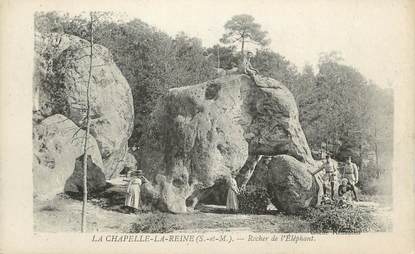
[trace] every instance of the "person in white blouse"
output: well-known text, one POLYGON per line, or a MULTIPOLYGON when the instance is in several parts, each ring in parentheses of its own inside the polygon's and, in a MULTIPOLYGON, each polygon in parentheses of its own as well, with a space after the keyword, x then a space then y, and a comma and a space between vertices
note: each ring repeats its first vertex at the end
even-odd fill
POLYGON ((138 210, 141 205, 140 202, 140 189, 143 182, 142 180, 143 176, 142 170, 138 170, 136 171, 131 172, 131 178, 128 185, 127 189, 127 193, 125 201, 125 206, 129 207, 130 209, 134 211, 138 210))

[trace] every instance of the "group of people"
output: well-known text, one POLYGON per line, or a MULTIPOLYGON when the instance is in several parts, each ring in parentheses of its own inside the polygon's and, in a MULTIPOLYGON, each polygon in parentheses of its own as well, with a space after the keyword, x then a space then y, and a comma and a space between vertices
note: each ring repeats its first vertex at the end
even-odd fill
MULTIPOLYGON (((340 199, 344 198, 347 193, 352 192, 354 201, 358 201, 355 185, 359 182, 359 177, 358 168, 356 164, 352 162, 350 155, 346 161, 343 170, 342 178, 337 192, 340 199)), ((324 196, 327 196, 327 191, 330 187, 331 195, 331 200, 334 200, 335 184, 337 180, 338 172, 337 166, 331 158, 330 155, 326 155, 326 159, 318 170, 314 172, 309 172, 314 176, 318 173, 324 170, 324 174, 322 178, 323 182, 323 190, 324 196)))
MULTIPOLYGON (((142 183, 143 184, 150 182, 144 177, 142 170, 132 170, 129 174, 129 183, 126 191, 125 206, 131 212, 138 211, 141 207, 141 203, 140 196, 142 183)), ((338 187, 337 193, 340 200, 344 199, 347 193, 352 192, 354 201, 358 201, 355 185, 359 182, 359 176, 358 169, 355 163, 352 162, 351 157, 348 158, 343 168, 342 178, 339 186, 338 187)), ((331 155, 327 155, 325 160, 316 172, 309 172, 314 176, 321 171, 325 171, 322 177, 323 183, 323 189, 324 197, 328 197, 327 191, 330 190, 331 200, 334 200, 335 191, 335 187, 338 177, 338 171, 337 166, 330 156, 331 155)), ((237 212, 239 208, 238 199, 238 195, 240 194, 240 190, 235 179, 235 174, 233 174, 226 180, 227 188, 226 208, 231 212, 237 212)))

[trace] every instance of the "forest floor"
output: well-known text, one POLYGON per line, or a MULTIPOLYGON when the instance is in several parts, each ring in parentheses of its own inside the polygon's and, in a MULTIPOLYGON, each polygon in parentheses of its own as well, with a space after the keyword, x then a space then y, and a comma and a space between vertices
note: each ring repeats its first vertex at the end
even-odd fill
MULTIPOLYGON (((128 213, 122 208, 123 198, 122 190, 116 186, 111 190, 118 194, 105 198, 91 198, 87 205, 87 227, 89 232, 117 232, 121 233, 138 232, 143 229, 142 225, 149 227, 161 227, 172 232, 198 232, 219 231, 256 232, 303 233, 310 232, 310 223, 299 216, 287 215, 272 209, 266 214, 261 215, 251 214, 232 214, 227 212, 224 206, 208 205, 202 205, 192 213, 182 214, 170 214, 153 211, 148 211, 137 213, 128 213)), ((57 195, 54 199, 46 201, 34 200, 34 232, 75 232, 80 231, 82 202, 65 195, 57 195)), ((368 210, 390 229, 392 210, 390 206, 391 202, 390 198, 383 196, 361 196, 362 201, 357 203, 358 206, 368 210)))
MULTIPOLYGON (((165 214, 169 220, 174 221, 176 225, 181 225, 175 232, 192 232, 223 231, 249 231, 272 232, 309 232, 309 227, 308 222, 303 220, 296 216, 286 215, 280 213, 261 215, 233 214, 226 213, 223 206, 206 205, 201 207, 201 210, 186 214, 165 214)), ((39 232, 75 232, 80 230, 82 201, 77 200, 62 196, 58 196, 54 199, 49 201, 35 202, 34 207, 34 231, 39 232)), ((126 233, 131 232, 131 227, 133 223, 147 220, 156 215, 159 216, 163 213, 158 212, 130 213, 130 214, 115 210, 109 210, 90 202, 87 206, 87 227, 89 232, 121 232, 126 233)))

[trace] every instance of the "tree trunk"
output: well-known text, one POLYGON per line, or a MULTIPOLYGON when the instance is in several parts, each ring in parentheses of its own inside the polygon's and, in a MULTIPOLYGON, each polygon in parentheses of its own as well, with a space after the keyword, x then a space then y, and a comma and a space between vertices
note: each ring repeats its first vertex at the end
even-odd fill
POLYGON ((84 147, 83 170, 83 196, 82 213, 81 228, 81 232, 86 232, 86 207, 88 194, 87 185, 87 179, 88 145, 88 138, 90 130, 90 84, 92 72, 92 68, 93 46, 93 26, 92 13, 90 13, 90 62, 88 79, 87 86, 87 103, 86 108, 87 106, 86 119, 86 129, 84 147))
POLYGON ((326 156, 327 156, 329 152, 328 147, 328 139, 326 136, 325 142, 326 142, 325 146, 326 156))
POLYGON ((244 49, 245 39, 246 38, 242 37, 241 50, 242 58, 243 60, 244 54, 244 49))
POLYGON ((220 63, 220 50, 218 45, 217 56, 217 68, 218 68, 217 72, 219 73, 220 63))
POLYGON ((376 173, 378 176, 379 169, 379 165, 378 152, 377 137, 377 129, 375 124, 374 136, 375 138, 374 142, 375 148, 375 153, 376 169, 376 173))

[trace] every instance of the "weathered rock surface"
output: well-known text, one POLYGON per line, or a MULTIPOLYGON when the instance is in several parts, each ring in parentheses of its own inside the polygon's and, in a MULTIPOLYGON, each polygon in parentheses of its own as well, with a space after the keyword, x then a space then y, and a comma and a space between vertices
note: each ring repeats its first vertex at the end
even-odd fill
MULTIPOLYGON (((104 173, 103 174, 102 169, 93 162, 90 156, 88 156, 87 163, 87 187, 88 193, 92 193, 97 192, 103 190, 106 186, 106 181, 104 173)), ((83 170, 83 166, 84 154, 83 156, 78 157, 75 163, 75 168, 73 173, 67 180, 65 184, 64 191, 69 193, 82 194, 83 192, 83 179, 84 175, 83 170)))
POLYGON ((294 213, 300 209, 319 204, 321 195, 322 187, 320 179, 312 176, 308 171, 315 172, 315 168, 305 163, 299 161, 293 157, 288 155, 279 155, 274 157, 273 157, 268 166, 268 189, 272 202, 276 208, 289 213, 294 213))
MULTIPOLYGON (((33 166, 34 196, 41 198, 49 198, 64 191, 64 187, 68 178, 74 173, 76 159, 83 154, 85 131, 78 128, 78 126, 65 116, 57 114, 44 119, 40 124, 34 126, 33 131, 33 166)), ((88 143, 89 147, 88 152, 91 157, 91 161, 97 167, 102 170, 103 164, 100 152, 95 138, 90 135, 88 143)), ((91 187, 105 185, 105 179, 100 178, 93 181, 91 187)))
MULTIPOLYGON (((66 116, 78 126, 85 126, 87 85, 89 76, 90 58, 90 43, 78 37, 65 34, 43 34, 35 33, 35 40, 34 102, 34 108, 38 110, 45 118, 54 114, 61 114, 66 116)), ((127 151, 127 142, 132 132, 134 118, 132 94, 129 85, 113 61, 110 53, 105 47, 95 44, 93 48, 92 67, 92 73, 90 81, 91 100, 91 133, 95 138, 98 144, 104 164, 103 170, 107 178, 117 174, 122 168, 121 162, 127 151)))
POLYGON ((169 210, 173 212, 182 212, 186 210, 185 200, 196 191, 211 187, 216 182, 227 177, 233 172, 239 172, 249 156, 288 154, 302 162, 310 165, 314 163, 306 140, 298 120, 298 111, 293 97, 287 88, 274 79, 263 79, 263 87, 258 87, 247 75, 231 75, 197 85, 172 89, 158 106, 153 115, 153 119, 147 131, 141 148, 139 166, 149 176, 154 177, 158 174, 164 174, 163 187, 160 194, 169 210))
POLYGON ((144 206, 155 207, 157 207, 159 200, 159 191, 155 189, 151 183, 147 182, 141 185, 140 191, 140 195, 141 201, 144 206))
POLYGON ((123 164, 122 166, 123 168, 126 167, 134 169, 138 168, 137 167, 137 161, 135 157, 129 152, 128 151, 125 155, 125 156, 122 162, 123 164))

